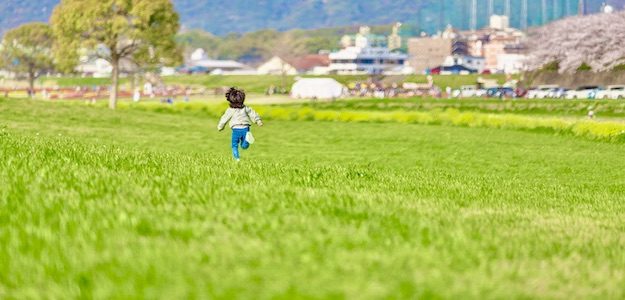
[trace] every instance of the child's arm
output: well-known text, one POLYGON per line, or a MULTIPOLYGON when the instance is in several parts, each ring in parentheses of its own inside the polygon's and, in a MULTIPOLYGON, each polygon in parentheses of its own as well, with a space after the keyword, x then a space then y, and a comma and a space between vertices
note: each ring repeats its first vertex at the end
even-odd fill
POLYGON ((252 108, 248 107, 246 107, 248 116, 250 117, 253 122, 254 122, 259 126, 263 126, 263 123, 258 113, 253 110, 252 108))
POLYGON ((227 109, 224 113, 222 117, 221 117, 217 127, 218 131, 222 131, 224 128, 227 122, 231 119, 233 115, 233 111, 231 109, 227 109))

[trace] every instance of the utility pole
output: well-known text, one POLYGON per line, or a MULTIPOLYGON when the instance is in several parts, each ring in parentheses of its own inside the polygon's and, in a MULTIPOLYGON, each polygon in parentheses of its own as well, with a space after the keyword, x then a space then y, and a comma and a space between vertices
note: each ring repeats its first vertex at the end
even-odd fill
POLYGON ((504 14, 510 18, 511 18, 511 0, 505 0, 505 12, 504 14))
POLYGON ((471 30, 474 30, 474 32, 477 28, 477 0, 472 0, 471 19, 471 30))
POLYGON ((445 24, 445 0, 440 0, 441 6, 440 4, 439 21, 439 29, 442 33, 445 29, 447 24, 445 24))
POLYGON ((547 0, 542 0, 541 4, 542 12, 542 24, 546 24, 548 22, 547 5, 547 0))
POLYGON ((585 0, 579 0, 578 3, 578 15, 583 16, 581 15, 585 15, 586 11, 586 5, 585 0))
POLYGON ((559 12, 559 0, 553 0, 552 3, 552 10, 553 8, 552 14, 552 18, 553 20, 557 20, 558 19, 560 15, 559 12))
MULTIPOLYGON (((528 0, 522 0, 521 23, 520 21, 522 30, 523 29, 527 29, 528 25, 528 0)), ((546 0, 542 0, 544 1, 546 0)))
POLYGON ((466 22, 468 18, 467 17, 467 1, 465 0, 463 1, 461 1, 462 9, 462 18, 461 27, 464 28, 470 27, 470 23, 468 27, 466 22))
POLYGON ((494 13, 494 0, 488 0, 488 17, 492 16, 494 13))
POLYGON ((567 17, 571 15, 571 11, 570 2, 569 0, 565 0, 565 12, 564 12, 567 17))

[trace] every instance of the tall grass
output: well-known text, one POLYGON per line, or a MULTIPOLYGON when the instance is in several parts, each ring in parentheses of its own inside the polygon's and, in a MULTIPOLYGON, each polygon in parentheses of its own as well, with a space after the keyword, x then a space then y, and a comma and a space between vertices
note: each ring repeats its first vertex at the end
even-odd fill
MULTIPOLYGON (((533 131, 575 136, 599 141, 612 142, 625 142, 625 123, 584 120, 574 120, 555 117, 540 117, 510 114, 499 114, 472 112, 462 112, 456 109, 424 111, 406 111, 402 110, 390 111, 342 110, 315 109, 310 107, 268 106, 258 106, 254 108, 264 117, 271 120, 296 121, 368 122, 388 122, 412 124, 437 125, 522 130, 533 131)), ((185 103, 178 103, 174 105, 165 105, 154 103, 143 103, 124 107, 160 112, 204 114, 213 117, 219 117, 226 107, 225 105, 209 105, 198 103, 189 104, 185 103)))

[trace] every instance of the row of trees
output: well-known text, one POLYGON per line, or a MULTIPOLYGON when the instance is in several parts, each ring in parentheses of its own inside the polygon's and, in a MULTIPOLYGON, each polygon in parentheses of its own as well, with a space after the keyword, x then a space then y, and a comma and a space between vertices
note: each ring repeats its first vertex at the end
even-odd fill
POLYGON ((5 68, 14 72, 27 75, 31 93, 34 87, 34 82, 38 75, 53 70, 61 72, 72 73, 81 56, 92 56, 104 59, 112 65, 111 88, 109 107, 115 110, 117 102, 120 62, 125 59, 141 67, 178 64, 181 59, 180 52, 175 41, 175 36, 179 29, 179 18, 170 0, 63 0, 54 10, 49 24, 43 23, 34 23, 23 25, 6 33, 0 45, 0 64, 5 68))

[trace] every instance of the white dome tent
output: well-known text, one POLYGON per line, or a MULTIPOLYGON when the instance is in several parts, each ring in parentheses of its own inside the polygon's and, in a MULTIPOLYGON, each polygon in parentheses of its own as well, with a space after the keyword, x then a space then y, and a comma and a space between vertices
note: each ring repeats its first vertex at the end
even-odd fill
POLYGON ((291 92, 291 96, 294 98, 325 99, 334 99, 339 98, 344 95, 345 88, 342 84, 331 78, 303 78, 296 81, 292 87, 291 92))

